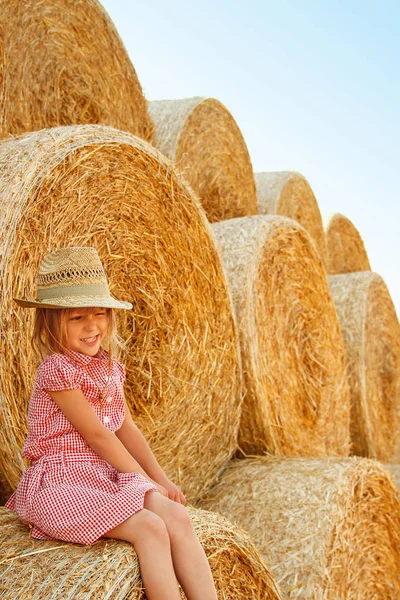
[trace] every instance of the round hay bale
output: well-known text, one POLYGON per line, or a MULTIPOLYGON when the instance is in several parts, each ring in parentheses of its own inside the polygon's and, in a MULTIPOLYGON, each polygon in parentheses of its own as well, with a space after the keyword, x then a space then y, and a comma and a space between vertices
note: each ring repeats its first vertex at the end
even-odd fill
POLYGON ((257 213, 256 191, 251 161, 244 139, 233 117, 222 103, 212 98, 195 97, 186 99, 153 101, 149 103, 149 112, 155 124, 155 143, 158 149, 175 163, 198 196, 210 222, 257 213))
POLYGON ((277 582, 289 599, 347 600, 400 599, 400 503, 393 482, 382 465, 374 461, 353 457, 349 459, 272 459, 263 458, 235 462, 223 473, 217 486, 211 489, 202 506, 219 512, 227 518, 245 528, 268 564, 277 582))
POLYGON ((358 231, 350 220, 341 214, 337 213, 331 215, 325 227, 328 253, 328 274, 340 274, 361 271, 370 271, 371 269, 366 250, 362 239, 358 231))
POLYGON ((256 185, 258 209, 259 214, 274 214, 289 217, 300 223, 310 234, 326 266, 327 262, 327 251, 326 242, 322 219, 316 198, 308 182, 300 173, 292 171, 283 171, 281 172, 263 172, 254 174, 256 185))
POLYGON ((358 455, 376 458, 384 462, 392 462, 394 457, 398 427, 398 419, 397 408, 400 404, 400 328, 395 309, 386 285, 380 276, 372 272, 357 272, 348 274, 334 275, 329 277, 331 291, 340 321, 346 352, 346 358, 351 394, 351 432, 352 452, 358 455))
POLYGON ((328 282, 320 256, 306 230, 293 220, 279 216, 256 215, 213 224, 212 227, 221 249, 222 258, 233 297, 239 329, 246 396, 243 403, 239 442, 241 450, 247 454, 269 453, 289 456, 308 455, 349 455, 349 419, 350 401, 345 369, 345 358, 339 323, 330 295, 328 282))
MULTIPOLYGON (((0 595, 3 600, 13 600, 17 598, 50 598, 54 600, 80 600, 92 598, 111 598, 115 600, 144 600, 146 596, 142 587, 136 554, 130 544, 115 540, 100 540, 90 547, 51 541, 38 541, 29 537, 29 531, 11 512, 0 508, 0 595)), ((220 516, 203 510, 189 508, 192 523, 209 560, 218 595, 229 600, 281 600, 281 595, 268 569, 246 533, 220 516)), ((181 592, 182 599, 187 597, 181 592)))
POLYGON ((147 110, 147 106, 138 77, 115 27, 98 0, 1 0, 0 23, 3 27, 3 36, 0 29, 0 45, 4 43, 4 85, 2 91, 0 85, 0 134, 17 134, 54 126, 91 123, 108 125, 131 132, 150 142, 153 137, 154 127, 147 110))
POLYGON ((0 355, 0 427, 3 437, 2 469, 11 486, 16 485, 24 465, 19 451, 26 435, 26 410, 37 364, 30 341, 34 311, 21 309, 13 302, 12 297, 30 297, 34 294, 36 274, 41 257, 54 247, 87 245, 96 247, 104 265, 114 295, 132 302, 134 311, 118 311, 119 329, 128 346, 126 396, 133 415, 167 474, 182 487, 189 500, 195 498, 209 487, 221 466, 236 449, 240 412, 240 377, 239 346, 228 288, 210 227, 198 203, 169 162, 148 144, 129 134, 103 126, 87 125, 55 128, 4 141, 0 145, 0 268, 2 288, 0 298, 0 336, 3 351, 0 355))

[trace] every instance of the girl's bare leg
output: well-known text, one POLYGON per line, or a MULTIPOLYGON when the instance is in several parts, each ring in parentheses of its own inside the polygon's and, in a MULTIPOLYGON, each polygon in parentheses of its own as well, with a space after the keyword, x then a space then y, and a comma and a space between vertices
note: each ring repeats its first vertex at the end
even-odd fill
MULTIPOLYGON (((180 600, 180 595, 172 561, 169 535, 165 524, 160 517, 144 508, 116 527, 102 536, 129 541, 133 546, 138 556, 141 575, 145 589, 146 595, 149 600, 180 600)), ((158 493, 146 494, 146 497, 152 495, 159 497, 158 493)))
POLYGON ((168 531, 169 535, 173 563, 176 575, 185 593, 188 600, 218 600, 208 560, 192 526, 186 507, 170 500, 159 494, 146 494, 144 506, 163 519, 168 531))

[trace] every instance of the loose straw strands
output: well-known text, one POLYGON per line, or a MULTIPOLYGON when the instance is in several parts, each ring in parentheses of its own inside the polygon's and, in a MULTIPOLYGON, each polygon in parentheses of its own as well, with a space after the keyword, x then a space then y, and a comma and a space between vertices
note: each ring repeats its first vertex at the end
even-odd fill
POLYGON ((241 397, 239 345, 227 284, 208 223, 198 203, 169 162, 148 144, 131 135, 107 127, 87 125, 52 129, 1 142, 0 147, 0 270, 2 288, 0 298, 0 427, 2 431, 4 457, 0 466, 11 486, 16 487, 23 464, 20 453, 26 432, 26 410, 37 362, 31 346, 33 310, 20 309, 11 298, 34 296, 37 267, 44 254, 57 247, 88 245, 96 247, 105 267, 113 296, 133 302, 133 311, 119 311, 119 330, 128 347, 126 397, 135 419, 168 475, 181 486, 190 501, 210 486, 220 468, 236 449, 241 397))
MULTIPOLYGON (((131 545, 122 541, 100 540, 90 547, 51 541, 36 541, 29 537, 29 531, 11 512, 0 508, 0 595, 3 600, 13 600, 17 598, 64 600, 102 599, 107 600, 145 600, 145 594, 142 587, 137 558, 131 545)), ((246 533, 220 516, 203 510, 189 508, 191 520, 208 558, 219 597, 229 600, 281 600, 280 593, 269 571, 246 533)))
POLYGON ((321 259, 308 233, 296 221, 280 216, 259 215, 229 220, 211 225, 219 245, 232 294, 239 328, 245 389, 246 393, 243 405, 239 441, 241 449, 247 454, 271 453, 277 455, 347 455, 349 448, 349 419, 350 401, 345 369, 345 360, 339 322, 330 295, 328 282, 321 259))
POLYGON ((54 126, 91 123, 109 125, 131 132, 148 141, 152 140, 154 127, 147 111, 147 107, 138 78, 123 44, 113 24, 101 4, 95 0, 1 0, 0 25, 3 25, 3 37, 0 30, 0 44, 4 41, 4 86, 0 99, 0 134, 16 134, 54 126))
POLYGON ((331 274, 340 274, 361 271, 370 271, 371 269, 366 250, 362 239, 358 231, 349 219, 338 213, 334 213, 329 219, 326 225, 326 234, 328 253, 328 272, 331 274))
POLYGON ((335 275, 329 277, 331 291, 340 321, 346 352, 346 358, 351 394, 351 432, 352 450, 354 454, 375 458, 385 462, 391 462, 394 456, 398 426, 398 406, 400 406, 400 329, 394 306, 384 282, 380 276, 371 272, 356 272, 347 274, 335 275))
POLYGON ((394 599, 400 597, 400 502, 392 480, 383 466, 375 461, 353 457, 349 459, 281 459, 263 458, 233 462, 202 503, 204 507, 219 512, 227 518, 245 528, 268 564, 278 584, 289 599, 348 600, 394 599))
POLYGON ((232 116, 223 104, 212 98, 193 97, 188 99, 153 101, 149 103, 149 112, 154 121, 156 129, 155 138, 157 148, 177 165, 185 178, 199 197, 210 222, 257 213, 256 190, 250 157, 241 132, 232 116))
POLYGON ((310 234, 326 266, 327 262, 327 251, 326 242, 322 219, 316 198, 307 180, 299 173, 291 171, 269 172, 255 173, 255 177, 257 193, 258 210, 259 214, 273 214, 285 216, 293 219, 300 223, 310 234))

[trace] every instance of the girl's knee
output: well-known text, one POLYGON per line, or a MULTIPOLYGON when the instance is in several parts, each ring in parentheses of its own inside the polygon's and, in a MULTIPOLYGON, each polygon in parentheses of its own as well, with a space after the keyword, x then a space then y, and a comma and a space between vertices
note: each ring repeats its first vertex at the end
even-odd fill
POLYGON ((165 523, 162 518, 155 514, 150 511, 143 509, 143 513, 141 523, 141 528, 149 535, 154 535, 158 537, 166 536, 168 535, 165 523))
POLYGON ((169 509, 167 519, 166 517, 166 522, 170 535, 178 534, 182 532, 185 533, 192 529, 192 524, 187 509, 182 505, 173 502, 169 509))
POLYGON ((152 543, 157 542, 162 542, 169 543, 169 537, 166 525, 162 518, 148 510, 143 509, 137 514, 138 518, 133 520, 132 527, 132 534, 134 545, 150 542, 152 543))

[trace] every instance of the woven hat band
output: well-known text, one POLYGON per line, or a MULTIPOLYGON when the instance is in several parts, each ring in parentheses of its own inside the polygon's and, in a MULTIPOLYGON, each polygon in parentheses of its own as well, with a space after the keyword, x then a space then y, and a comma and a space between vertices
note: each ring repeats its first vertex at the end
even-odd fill
POLYGON ((108 285, 102 284, 97 285, 68 286, 68 288, 62 287, 58 287, 41 290, 37 290, 36 299, 40 301, 52 298, 63 298, 66 296, 70 297, 77 296, 110 296, 108 285))

